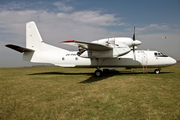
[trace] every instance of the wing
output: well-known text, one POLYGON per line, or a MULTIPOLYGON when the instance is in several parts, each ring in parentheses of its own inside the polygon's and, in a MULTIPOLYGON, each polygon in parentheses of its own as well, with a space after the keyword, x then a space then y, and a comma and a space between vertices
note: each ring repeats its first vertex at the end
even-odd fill
POLYGON ((114 49, 111 47, 99 44, 93 43, 83 42, 72 40, 67 40, 65 41, 64 41, 61 43, 75 46, 81 47, 88 50, 94 50, 98 51, 109 50, 114 49))
POLYGON ((35 51, 27 48, 26 48, 15 45, 9 44, 7 44, 6 47, 10 48, 17 51, 22 53, 25 52, 32 52, 35 51))

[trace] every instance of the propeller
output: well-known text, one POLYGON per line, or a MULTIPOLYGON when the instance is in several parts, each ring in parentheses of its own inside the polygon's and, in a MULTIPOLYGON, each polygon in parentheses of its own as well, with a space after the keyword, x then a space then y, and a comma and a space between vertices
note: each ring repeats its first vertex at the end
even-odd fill
MULTIPOLYGON (((135 25, 134 27, 134 31, 133 36, 132 40, 133 39, 134 42, 135 40, 135 25)), ((133 44, 133 53, 135 49, 134 48, 135 46, 133 44)))
MULTIPOLYGON (((132 48, 133 46, 133 50, 134 60, 136 59, 135 52, 135 44, 133 44, 132 48)), ((135 25, 134 27, 134 31, 133 36, 134 37, 132 38, 134 43, 135 39, 135 25)))

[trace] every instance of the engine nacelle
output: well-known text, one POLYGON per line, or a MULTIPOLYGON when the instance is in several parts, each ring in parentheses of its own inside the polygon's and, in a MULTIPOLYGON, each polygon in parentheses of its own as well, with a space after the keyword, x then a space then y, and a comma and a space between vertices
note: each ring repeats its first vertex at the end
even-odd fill
POLYGON ((96 43, 101 44, 107 46, 115 47, 116 46, 121 46, 119 45, 124 44, 130 47, 134 46, 132 45, 137 46, 141 44, 142 43, 138 40, 134 40, 134 42, 132 38, 124 37, 117 37, 115 38, 109 38, 97 40, 92 42, 92 43, 96 43))
POLYGON ((79 47, 79 52, 77 54, 78 56, 86 58, 116 58, 125 54, 126 54, 131 51, 132 46, 136 46, 141 44, 142 43, 138 40, 133 40, 132 38, 124 37, 118 37, 114 38, 110 38, 102 39, 94 41, 91 42, 93 43, 100 44, 105 46, 112 47, 112 50, 97 51, 93 50, 87 50, 84 48, 80 49, 79 47))

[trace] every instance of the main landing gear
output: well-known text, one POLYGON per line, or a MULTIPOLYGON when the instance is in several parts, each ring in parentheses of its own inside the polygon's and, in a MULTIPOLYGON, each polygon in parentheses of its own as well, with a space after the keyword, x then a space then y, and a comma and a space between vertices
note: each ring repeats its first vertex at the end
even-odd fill
POLYGON ((159 68, 160 69, 155 69, 154 72, 155 74, 159 74, 161 69, 159 68))
POLYGON ((102 73, 108 73, 109 71, 109 69, 103 69, 103 71, 98 68, 97 69, 94 73, 95 77, 100 77, 104 74, 102 73))
POLYGON ((94 73, 95 76, 97 77, 101 77, 103 73, 100 69, 97 69, 94 73))
POLYGON ((103 72, 100 70, 99 64, 99 60, 100 59, 96 58, 97 64, 97 69, 94 73, 95 76, 97 77, 101 77, 103 72))

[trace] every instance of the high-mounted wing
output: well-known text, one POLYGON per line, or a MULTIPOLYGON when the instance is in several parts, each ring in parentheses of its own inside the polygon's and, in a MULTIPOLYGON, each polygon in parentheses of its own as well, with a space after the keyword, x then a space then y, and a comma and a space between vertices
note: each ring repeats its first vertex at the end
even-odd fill
POLYGON ((114 49, 111 47, 99 44, 93 43, 84 42, 72 40, 67 40, 65 41, 64 41, 61 43, 71 45, 76 46, 84 48, 82 49, 92 50, 101 51, 114 49))
POLYGON ((22 53, 25 52, 32 52, 35 51, 27 48, 26 48, 15 45, 11 44, 7 44, 6 47, 10 48, 17 51, 22 53))

